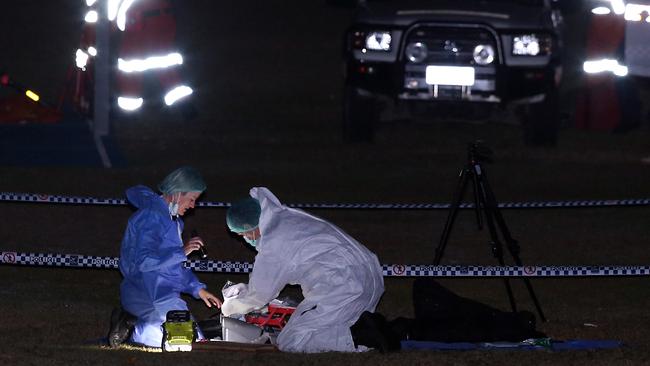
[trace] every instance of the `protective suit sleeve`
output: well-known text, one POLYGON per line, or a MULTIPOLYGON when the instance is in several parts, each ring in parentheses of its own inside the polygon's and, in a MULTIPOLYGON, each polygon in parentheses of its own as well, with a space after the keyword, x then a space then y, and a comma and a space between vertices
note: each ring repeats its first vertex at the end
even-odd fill
POLYGON ((221 311, 224 316, 235 317, 245 314, 255 309, 254 307, 251 307, 250 303, 238 299, 239 295, 244 299, 247 292, 247 284, 239 283, 228 288, 222 292, 224 299, 221 309, 221 311))
POLYGON ((161 224, 151 222, 146 225, 142 225, 138 231, 138 243, 136 257, 136 264, 139 271, 144 272, 156 271, 183 262, 187 260, 182 247, 178 247, 160 248, 160 244, 163 239, 161 233, 163 232, 163 228, 161 224))
POLYGON ((200 289, 207 288, 205 284, 199 281, 195 274, 189 269, 184 267, 179 269, 182 271, 182 279, 184 286, 183 292, 190 294, 196 299, 200 299, 199 294, 200 289))
POLYGON ((222 294, 224 298, 224 300, 237 297, 237 296, 246 292, 248 287, 247 284, 241 283, 237 284, 235 284, 226 288, 222 289, 222 294))
POLYGON ((293 267, 288 259, 290 256, 285 253, 285 255, 258 255, 255 260, 253 272, 251 274, 249 283, 245 291, 241 291, 236 297, 226 299, 222 308, 222 313, 226 316, 237 314, 245 314, 251 311, 261 308, 277 297, 286 284, 289 283, 288 279, 293 267))

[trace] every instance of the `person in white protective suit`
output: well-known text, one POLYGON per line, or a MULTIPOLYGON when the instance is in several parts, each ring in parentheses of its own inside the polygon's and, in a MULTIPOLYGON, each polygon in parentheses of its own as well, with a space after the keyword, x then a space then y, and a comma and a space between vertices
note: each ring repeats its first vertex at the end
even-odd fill
POLYGON ((382 269, 376 255, 332 223, 300 210, 284 206, 267 188, 257 187, 250 190, 251 197, 236 203, 228 210, 226 221, 229 229, 242 237, 258 251, 248 284, 237 284, 227 292, 232 296, 225 299, 222 309, 223 316, 238 316, 263 307, 277 296, 286 284, 297 284, 301 286, 304 298, 276 339, 278 347, 281 351, 310 353, 332 351, 353 352, 368 349, 356 346, 350 328, 357 322, 362 314, 374 311, 384 291, 382 269))

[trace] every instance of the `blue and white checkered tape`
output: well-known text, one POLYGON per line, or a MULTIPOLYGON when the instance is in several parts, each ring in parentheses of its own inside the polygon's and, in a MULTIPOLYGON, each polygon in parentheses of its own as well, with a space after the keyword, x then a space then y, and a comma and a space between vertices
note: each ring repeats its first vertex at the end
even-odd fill
MULTIPOLYGON (((560 201, 516 202, 499 203, 498 207, 505 209, 552 208, 604 207, 627 206, 639 206, 650 205, 650 199, 612 199, 610 200, 582 200, 560 201)), ((0 201, 60 204, 95 205, 128 205, 126 199, 120 198, 75 197, 56 195, 22 193, 0 192, 0 201)), ((451 205, 447 203, 294 203, 287 206, 298 208, 327 209, 399 209, 424 210, 449 209, 451 205)), ((231 203, 225 202, 197 202, 198 207, 229 207, 231 203)), ((474 207, 474 203, 462 203, 459 208, 470 209, 474 207)))
MULTIPOLYGON (((605 277, 628 276, 650 276, 650 266, 615 266, 611 265, 603 266, 464 266, 454 265, 448 266, 393 264, 382 264, 383 275, 387 277, 605 277)), ((119 258, 113 257, 103 257, 73 254, 52 254, 9 252, 0 252, 0 264, 36 266, 48 266, 78 268, 91 268, 114 269, 118 268, 119 258)), ((232 261, 190 260, 185 263, 186 267, 198 272, 227 273, 250 273, 253 268, 253 263, 232 261)))

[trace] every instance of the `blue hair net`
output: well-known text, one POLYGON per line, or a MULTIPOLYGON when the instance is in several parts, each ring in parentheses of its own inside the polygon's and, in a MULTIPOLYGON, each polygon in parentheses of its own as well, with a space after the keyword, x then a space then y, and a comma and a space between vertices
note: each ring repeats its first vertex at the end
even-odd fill
POLYGON ((158 189, 164 194, 169 195, 178 192, 202 192, 206 189, 206 185, 201 175, 197 170, 189 166, 184 166, 175 170, 165 177, 162 182, 158 185, 158 189))
POLYGON ((234 203, 227 211, 226 221, 230 230, 236 233, 241 233, 253 230, 258 227, 261 212, 261 208, 258 200, 254 198, 250 197, 234 203))

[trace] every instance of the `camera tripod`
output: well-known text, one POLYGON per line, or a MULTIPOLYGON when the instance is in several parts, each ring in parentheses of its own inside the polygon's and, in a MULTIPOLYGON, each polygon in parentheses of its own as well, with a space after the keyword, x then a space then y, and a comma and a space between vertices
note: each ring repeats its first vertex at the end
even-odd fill
MULTIPOLYGON (((490 244, 493 255, 501 266, 505 265, 502 242, 499 238, 499 230, 509 252, 517 266, 522 266, 522 262, 519 256, 520 248, 516 240, 512 238, 511 234, 500 211, 494 194, 487 180, 486 173, 482 166, 483 161, 490 161, 491 151, 479 142, 469 143, 468 152, 468 163, 460 172, 457 186, 439 244, 435 251, 434 265, 439 265, 448 242, 454 222, 458 213, 462 200, 470 180, 472 184, 474 203, 474 210, 479 230, 482 230, 484 217, 491 239, 490 244)), ((545 322, 546 320, 538 300, 528 278, 522 278, 539 315, 541 321, 545 322)), ((513 313, 517 311, 517 307, 509 280, 504 277, 504 283, 513 313)))

